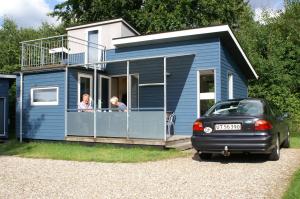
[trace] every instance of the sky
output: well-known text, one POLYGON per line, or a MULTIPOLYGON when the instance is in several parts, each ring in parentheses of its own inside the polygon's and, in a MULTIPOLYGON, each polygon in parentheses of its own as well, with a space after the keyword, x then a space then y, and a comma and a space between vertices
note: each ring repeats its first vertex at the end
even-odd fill
MULTIPOLYGON (((47 22, 51 24, 60 24, 56 19, 46 15, 52 11, 55 5, 64 1, 65 0, 0 0, 0 26, 2 25, 4 17, 8 17, 12 19, 16 22, 18 26, 23 27, 36 27, 40 26, 42 22, 47 22)), ((270 11, 271 15, 276 16, 276 11, 283 9, 284 4, 283 0, 248 0, 255 14, 255 19, 260 21, 260 16, 263 10, 270 11)))

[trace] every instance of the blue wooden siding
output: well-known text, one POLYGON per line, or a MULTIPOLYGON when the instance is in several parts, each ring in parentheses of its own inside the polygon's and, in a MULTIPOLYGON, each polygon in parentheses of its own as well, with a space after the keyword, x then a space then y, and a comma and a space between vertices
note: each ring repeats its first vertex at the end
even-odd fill
MULTIPOLYGON (((228 72, 233 73, 234 87, 234 98, 247 96, 247 80, 221 43, 219 38, 210 38, 166 43, 108 50, 107 55, 107 60, 114 60, 142 57, 167 55, 174 54, 194 54, 188 56, 167 58, 167 93, 167 111, 174 111, 176 115, 176 120, 175 133, 181 135, 192 135, 192 124, 197 117, 197 70, 215 69, 216 73, 216 97, 217 101, 228 98, 227 84, 228 72)), ((64 71, 58 72, 52 72, 33 74, 26 74, 24 77, 24 138, 61 140, 64 139, 64 71), (59 86, 59 106, 30 106, 30 87, 59 86)), ((163 58, 153 59, 130 62, 130 74, 139 74, 139 84, 156 83, 163 83, 163 58)), ((140 103, 140 108, 147 107, 163 107, 163 86, 139 87, 140 103)), ((68 77, 68 108, 73 109, 77 108, 78 90, 77 85, 78 73, 94 74, 92 70, 80 69, 70 69, 68 77)), ((122 75, 126 74, 126 62, 120 63, 108 64, 104 74, 109 76, 114 75, 122 75)), ((17 110, 17 123, 16 128, 18 133, 19 127, 18 109, 17 110)), ((19 78, 17 78, 17 97, 19 90, 19 78)))
MULTIPOLYGON (((36 139, 59 140, 64 140, 64 76, 64 71, 55 71, 57 72, 52 72, 32 74, 25 74, 23 86, 24 90, 23 103, 23 138, 36 139), (47 86, 55 87, 59 87, 59 105, 47 106, 32 106, 30 102, 31 100, 30 96, 30 92, 31 88, 44 87, 49 87, 47 86)), ((16 125, 17 135, 19 134, 19 103, 17 103, 17 121, 16 125)), ((19 76, 17 79, 17 96, 19 96, 19 89, 20 81, 19 83, 19 76)))
MULTIPOLYGON (((171 74, 167 78, 167 89, 168 111, 174 111, 177 117, 176 122, 176 128, 175 130, 177 134, 188 135, 192 134, 191 126, 193 122, 197 117, 197 70, 206 69, 216 69, 216 80, 217 85, 216 89, 217 95, 216 94, 217 100, 221 100, 220 73, 220 45, 219 38, 214 38, 210 39, 192 40, 187 41, 166 43, 167 44, 158 44, 116 49, 107 52, 107 59, 109 60, 126 59, 140 57, 154 56, 176 54, 195 54, 194 56, 190 56, 173 58, 167 58, 167 72, 171 74)), ((145 90, 144 92, 140 90, 140 95, 144 94, 150 103, 161 100, 162 102, 163 98, 157 99, 157 93, 163 93, 158 87, 155 88, 158 90, 149 91, 145 90)), ((162 68, 162 58, 159 64, 155 64, 148 60, 143 63, 150 70, 157 71, 156 67, 162 68)), ((147 76, 148 80, 147 81, 157 82, 162 80, 155 76, 147 76)), ((134 62, 130 65, 134 68, 134 62)), ((144 96, 140 96, 140 100, 144 96)), ((161 68, 159 73, 162 73, 161 68)), ((141 103, 140 106, 142 108, 141 103)))
POLYGON ((226 48, 221 43, 221 49, 220 47, 221 53, 221 99, 224 100, 228 99, 228 74, 233 74, 233 97, 236 98, 244 98, 248 96, 247 85, 248 87, 247 79, 242 72, 226 48))
MULTIPOLYGON (((9 83, 9 80, 7 79, 0 78, 0 97, 4 97, 5 99, 5 114, 4 118, 5 116, 5 121, 4 126, 5 124, 5 130, 7 134, 8 132, 8 117, 9 109, 8 111, 9 106, 8 101, 9 83)), ((5 137, 8 135, 6 134, 3 136, 5 137)), ((0 132, 0 134, 4 133, 3 132, 0 132)), ((0 135, 1 138, 2 135, 0 135)))

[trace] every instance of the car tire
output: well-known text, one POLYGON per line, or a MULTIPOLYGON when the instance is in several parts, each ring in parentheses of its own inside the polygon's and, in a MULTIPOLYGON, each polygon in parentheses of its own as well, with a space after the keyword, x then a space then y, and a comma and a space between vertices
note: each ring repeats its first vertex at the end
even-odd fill
POLYGON ((284 141, 282 145, 283 148, 289 148, 290 146, 290 133, 288 129, 287 136, 287 137, 284 141))
POLYGON ((272 150, 271 154, 269 156, 269 160, 274 161, 276 161, 280 159, 280 145, 279 136, 276 137, 276 142, 275 146, 272 150))
POLYGON ((200 153, 199 155, 200 159, 204 160, 208 160, 211 159, 212 155, 211 153, 200 153))

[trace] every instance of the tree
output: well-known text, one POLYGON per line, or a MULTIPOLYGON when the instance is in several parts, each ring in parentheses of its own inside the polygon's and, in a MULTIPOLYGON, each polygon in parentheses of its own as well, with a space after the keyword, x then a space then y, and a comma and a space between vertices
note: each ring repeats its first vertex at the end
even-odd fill
MULTIPOLYGON (((259 75, 259 79, 251 82, 249 87, 250 95, 254 97, 259 97, 268 99, 280 112, 288 112, 292 114, 292 120, 294 120, 294 124, 300 124, 300 118, 300 46, 300 1, 286 1, 286 6, 285 11, 281 13, 278 17, 272 18, 266 13, 263 24, 256 22, 251 22, 247 24, 238 31, 238 36, 251 61, 259 75)), ((299 126, 293 125, 294 129, 298 128, 299 132, 299 126)))
POLYGON ((68 0, 60 4, 56 5, 54 10, 50 15, 59 17, 64 24, 69 26, 72 25, 84 23, 88 23, 122 17, 135 27, 142 33, 151 33, 169 31, 190 28, 194 28, 211 25, 228 24, 233 27, 239 27, 241 20, 240 16, 251 15, 250 8, 245 0, 164 0, 160 1, 154 0, 137 0, 139 1, 131 0, 68 0))
POLYGON ((247 3, 242 0, 167 0, 161 1, 153 0, 146 0, 142 8, 131 13, 132 21, 134 21, 134 25, 143 33, 149 33, 170 31, 194 28, 213 25, 227 24, 235 28, 240 27, 241 17, 239 16, 251 15, 250 9, 247 3))
POLYGON ((130 12, 134 10, 140 9, 143 1, 141 0, 68 0, 64 2, 56 5, 53 12, 49 15, 56 16, 67 26, 89 23, 99 21, 110 20, 116 18, 122 17, 130 21, 130 12))
POLYGON ((20 70, 20 52, 21 54, 20 42, 25 40, 36 39, 42 37, 47 37, 64 33, 64 28, 61 26, 56 27, 43 22, 42 26, 37 29, 27 28, 18 28, 14 21, 10 19, 5 18, 1 29, 0 30, 0 73, 11 73, 20 70))

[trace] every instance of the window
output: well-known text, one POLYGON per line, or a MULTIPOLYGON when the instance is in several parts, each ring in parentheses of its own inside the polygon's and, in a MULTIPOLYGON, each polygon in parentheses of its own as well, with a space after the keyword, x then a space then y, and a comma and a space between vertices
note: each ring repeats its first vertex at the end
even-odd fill
POLYGON ((262 102, 258 100, 249 100, 245 99, 247 100, 233 101, 228 101, 220 102, 216 104, 208 111, 206 115, 210 116, 215 115, 262 115, 264 112, 264 106, 262 102))
POLYGON ((215 102, 215 71, 213 70, 201 70, 197 72, 197 104, 198 108, 197 109, 197 116, 200 117, 200 116, 205 114, 205 113, 215 102))
POLYGON ((92 75, 84 74, 79 73, 78 76, 78 105, 82 100, 83 93, 84 94, 89 94, 91 98, 93 97, 93 93, 92 90, 93 86, 92 82, 93 78, 92 75))
POLYGON ((46 87, 42 88, 32 88, 31 91, 31 105, 58 105, 58 98, 59 88, 57 87, 46 87))
POLYGON ((228 74, 228 99, 233 99, 233 74, 228 74))

